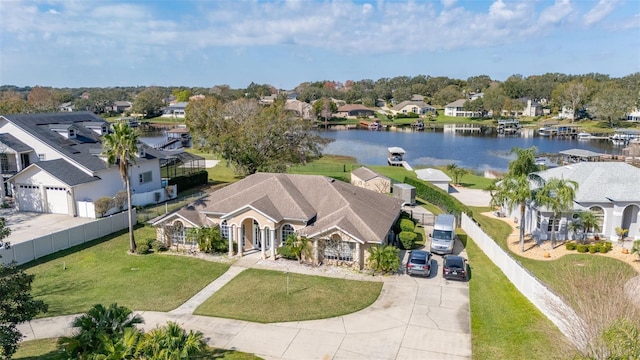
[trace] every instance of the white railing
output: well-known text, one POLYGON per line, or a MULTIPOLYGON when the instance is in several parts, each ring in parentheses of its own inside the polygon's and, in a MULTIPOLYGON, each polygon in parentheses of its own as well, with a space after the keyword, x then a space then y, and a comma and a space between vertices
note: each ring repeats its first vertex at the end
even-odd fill
MULTIPOLYGON (((127 211, 109 216, 87 223, 63 230, 11 245, 8 249, 0 248, 0 261, 4 264, 8 264, 14 261, 19 265, 74 246, 102 237, 123 229, 128 228, 128 212, 127 211)), ((132 215, 136 224, 136 213, 134 208, 132 215)))
POLYGON ((571 334, 576 334, 575 326, 584 326, 575 312, 575 311, 527 270, 523 267, 510 255, 504 250, 490 237, 470 218, 466 214, 462 214, 461 228, 467 233, 468 237, 476 243, 481 249, 506 276, 524 296, 558 327, 560 331, 572 341, 581 349, 587 344, 579 343, 583 339, 577 339, 571 334))

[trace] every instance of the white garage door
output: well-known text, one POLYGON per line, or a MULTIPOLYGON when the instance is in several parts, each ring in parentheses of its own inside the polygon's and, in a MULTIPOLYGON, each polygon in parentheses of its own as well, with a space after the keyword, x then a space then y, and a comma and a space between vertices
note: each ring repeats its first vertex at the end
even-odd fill
POLYGON ((62 187, 46 186, 46 190, 48 206, 48 212, 52 213, 63 214, 68 214, 68 208, 67 193, 66 188, 62 187))
POLYGON ((40 191, 40 187, 37 185, 25 185, 21 184, 17 186, 17 198, 20 211, 24 211, 43 212, 42 205, 42 199, 40 191))

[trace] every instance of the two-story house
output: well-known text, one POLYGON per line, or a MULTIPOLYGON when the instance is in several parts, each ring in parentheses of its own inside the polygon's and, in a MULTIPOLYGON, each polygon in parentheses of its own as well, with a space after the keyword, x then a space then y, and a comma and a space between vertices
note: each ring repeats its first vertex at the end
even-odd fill
MULTIPOLYGON (((90 112, 66 112, 59 113, 24 114, 4 115, 0 116, 0 172, 2 173, 3 195, 13 196, 19 210, 49 213, 67 214, 72 216, 95 217, 92 204, 101 197, 111 197, 125 188, 117 166, 109 165, 102 153, 102 137, 110 132, 110 123, 90 112)), ((161 153, 141 143, 134 163, 130 168, 131 187, 133 195, 132 205, 144 205, 165 200, 169 194, 162 186, 160 167, 161 153)))

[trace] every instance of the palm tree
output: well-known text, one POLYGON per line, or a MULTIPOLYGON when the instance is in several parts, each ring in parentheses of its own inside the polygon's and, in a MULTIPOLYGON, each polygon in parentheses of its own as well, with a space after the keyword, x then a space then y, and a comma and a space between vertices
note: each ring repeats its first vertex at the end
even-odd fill
MULTIPOLYGON (((578 187, 578 183, 574 181, 570 180, 555 178, 550 178, 537 193, 535 197, 536 203, 540 206, 544 206, 553 212, 553 221, 558 222, 560 221, 562 213, 572 209, 572 207, 578 187)), ((556 227, 558 225, 553 223, 551 237, 551 247, 554 247, 556 227)))
POLYGON ((166 326, 154 329, 146 334, 141 348, 145 358, 154 359, 188 359, 200 354, 204 351, 206 345, 202 333, 190 331, 188 333, 175 322, 168 322, 166 326))
POLYGON ((497 202, 506 205, 510 210, 518 205, 520 212, 520 219, 519 236, 521 252, 524 252, 525 222, 525 217, 526 203, 534 197, 534 192, 526 174, 518 175, 514 176, 508 172, 501 182, 499 182, 495 196, 497 202))
POLYGON ((125 185, 127 196, 129 216, 130 253, 135 253, 136 247, 133 230, 131 191, 129 173, 130 162, 135 164, 135 155, 138 151, 137 144, 137 140, 138 136, 132 128, 128 124, 122 123, 112 125, 114 132, 104 136, 103 151, 106 155, 108 164, 118 164, 121 177, 125 185))
POLYGON ((585 235, 592 232, 597 232, 601 231, 599 219, 594 212, 588 210, 586 211, 582 211, 578 214, 578 218, 584 227, 585 235))
POLYGON ((374 272, 377 271, 390 272, 398 269, 400 265, 399 250, 395 247, 391 245, 380 245, 376 246, 373 246, 368 249, 370 255, 367 261, 369 266, 374 272))
POLYGON ((532 173, 540 170, 540 168, 535 162, 536 154, 537 150, 536 147, 532 147, 524 149, 515 147, 511 151, 512 154, 516 154, 516 159, 509 164, 508 171, 509 174, 518 176, 519 175, 528 175, 532 173))
POLYGON ((497 183, 497 178, 493 181, 484 188, 483 191, 485 191, 489 193, 491 199, 490 200, 490 206, 493 208, 500 206, 501 205, 497 202, 496 195, 495 197, 497 189, 498 191, 497 183))
POLYGON ((125 307, 119 306, 115 303, 106 307, 101 304, 94 305, 89 311, 82 315, 75 318, 71 324, 73 328, 78 328, 77 334, 71 337, 64 337, 59 340, 59 344, 69 355, 74 356, 85 354, 99 353, 105 349, 104 339, 113 339, 122 337, 127 328, 134 328, 135 325, 144 323, 143 318, 138 315, 132 315, 132 311, 125 307))
POLYGON ((292 233, 293 234, 289 234, 285 240, 285 246, 289 247, 292 255, 296 257, 301 264, 303 258, 307 258, 311 257, 311 252, 312 248, 310 245, 310 240, 306 237, 297 235, 292 233))

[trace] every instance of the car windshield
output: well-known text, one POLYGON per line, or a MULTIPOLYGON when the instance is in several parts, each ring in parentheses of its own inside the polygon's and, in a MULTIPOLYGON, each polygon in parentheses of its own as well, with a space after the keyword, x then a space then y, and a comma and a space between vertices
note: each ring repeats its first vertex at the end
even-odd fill
POLYGON ((463 268, 463 263, 462 258, 457 257, 455 258, 447 258, 446 261, 446 267, 453 268, 463 268))
POLYGON ((451 238, 451 231, 439 230, 434 230, 433 234, 433 238, 437 239, 446 240, 450 240, 451 238))
POLYGON ((411 261, 411 263, 416 264, 422 264, 420 265, 426 264, 426 259, 424 258, 412 258, 411 261))

